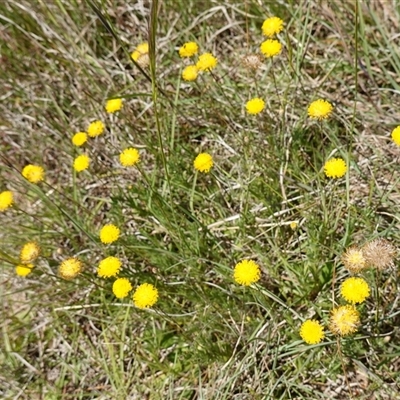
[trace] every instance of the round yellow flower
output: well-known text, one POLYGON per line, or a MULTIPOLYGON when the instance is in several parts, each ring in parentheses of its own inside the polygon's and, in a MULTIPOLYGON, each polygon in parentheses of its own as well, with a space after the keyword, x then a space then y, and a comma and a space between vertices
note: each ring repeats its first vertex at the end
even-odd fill
POLYGON ((213 159, 211 155, 207 153, 200 153, 195 159, 193 163, 195 169, 201 172, 208 173, 212 167, 213 165, 213 159))
POLYGON ((80 172, 85 170, 89 167, 90 161, 90 157, 84 154, 75 158, 73 165, 73 169, 74 167, 75 171, 80 172))
POLYGON ((39 182, 44 180, 44 169, 40 166, 34 165, 28 164, 30 165, 25 166, 22 171, 22 176, 28 180, 30 182, 35 184, 39 182))
POLYGON ((268 39, 261 44, 260 49, 264 56, 268 58, 273 57, 279 54, 280 54, 282 47, 281 43, 277 40, 272 39, 268 39))
POLYGON ((362 250, 354 246, 348 248, 342 257, 342 261, 346 269, 353 273, 357 273, 366 268, 367 266, 367 262, 362 250))
POLYGON ((360 317, 359 313, 354 306, 348 305, 336 307, 331 312, 329 328, 335 334, 344 336, 352 333, 356 332, 360 323, 360 317))
POLYGON ((119 238, 120 232, 119 228, 116 226, 112 224, 106 224, 100 231, 100 238, 101 242, 105 244, 109 244, 114 242, 119 238))
POLYGON ((347 166, 344 160, 340 158, 332 158, 325 163, 324 168, 325 175, 330 178, 339 178, 343 177, 346 173, 347 169, 347 166))
POLYGON ((96 120, 90 124, 87 130, 88 135, 91 137, 96 137, 100 135, 104 132, 105 126, 102 121, 98 120, 96 120))
POLYGON ((268 37, 272 37, 277 34, 281 32, 283 29, 283 20, 278 17, 270 17, 263 22, 262 29, 263 34, 268 37))
POLYGON ((72 279, 74 278, 81 272, 82 268, 82 264, 80 260, 74 257, 73 258, 69 258, 63 261, 59 267, 59 268, 58 272, 61 277, 65 279, 72 279))
POLYGON ((36 260, 39 256, 41 251, 40 247, 37 243, 32 241, 33 242, 28 242, 24 244, 20 252, 20 259, 21 263, 26 264, 30 263, 36 260))
POLYGON ((261 273, 259 265, 255 261, 251 260, 244 260, 238 263, 237 263, 234 269, 234 279, 238 284, 248 286, 252 284, 257 282, 261 277, 261 273))
POLYGON ((301 326, 300 331, 300 335, 303 340, 308 344, 317 344, 321 342, 325 336, 323 327, 322 326, 318 321, 314 320, 306 320, 301 326))
POLYGON ((86 143, 87 141, 87 136, 86 132, 79 132, 75 134, 74 135, 72 138, 72 142, 75 146, 79 147, 86 143))
POLYGON ((188 57, 190 57, 198 53, 198 47, 197 43, 193 42, 185 42, 179 50, 179 54, 181 58, 188 57))
POLYGON ((31 273, 34 266, 33 264, 22 264, 24 265, 20 265, 16 266, 15 271, 18 276, 24 277, 31 273))
POLYGON ((392 139, 396 145, 400 146, 400 125, 393 129, 393 130, 391 134, 392 139))
POLYGON ((340 292, 343 298, 348 302, 353 304, 360 303, 364 302, 367 297, 369 297, 370 293, 369 287, 367 283, 363 278, 355 277, 350 277, 342 283, 340 292))
POLYGON ((195 65, 191 65, 186 67, 185 67, 183 71, 182 72, 182 78, 186 81, 193 81, 197 79, 198 73, 198 69, 195 65))
POLYGON ((312 118, 320 120, 325 119, 329 117, 333 110, 333 106, 328 101, 321 99, 317 99, 319 100, 314 101, 309 105, 308 110, 308 115, 312 118))
POLYGON ((4 191, 0 193, 0 212, 2 212, 8 209, 13 203, 13 193, 10 191, 4 191))
POLYGON ((136 48, 134 52, 131 53, 131 57, 134 61, 138 62, 138 61, 140 57, 148 54, 149 50, 149 44, 146 42, 139 44, 136 48))
POLYGON ((105 108, 108 113, 113 113, 120 110, 122 107, 123 103, 121 98, 114 98, 116 99, 111 99, 106 102, 105 108))
POLYGON ((116 257, 110 256, 100 261, 97 271, 98 276, 101 277, 109 277, 116 276, 119 272, 122 264, 120 260, 116 257))
POLYGON ((158 290, 152 284, 142 283, 136 290, 133 295, 133 300, 136 307, 142 309, 146 308, 151 307, 157 302, 158 298, 158 290))
POLYGON ((114 281, 112 289, 114 294, 117 298, 123 298, 127 297, 129 293, 132 289, 132 285, 131 284, 127 278, 120 278, 114 281))
POLYGON ((201 71, 210 71, 216 67, 217 63, 217 58, 215 57, 210 53, 205 53, 201 55, 200 55, 198 60, 196 64, 197 69, 201 71))
POLYGON ((258 114, 263 110, 265 106, 265 102, 260 98, 253 98, 246 103, 246 109, 249 114, 258 114))
POLYGON ((140 155, 138 150, 134 148, 128 148, 124 150, 123 151, 119 156, 120 160, 120 163, 125 167, 133 166, 139 162, 140 160, 140 155))

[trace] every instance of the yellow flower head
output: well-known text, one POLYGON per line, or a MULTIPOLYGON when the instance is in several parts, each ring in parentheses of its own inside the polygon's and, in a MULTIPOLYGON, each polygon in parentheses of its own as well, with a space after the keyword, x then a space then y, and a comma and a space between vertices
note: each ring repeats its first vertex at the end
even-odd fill
POLYGON ((198 60, 196 64, 197 69, 201 71, 210 71, 216 67, 217 63, 217 58, 215 57, 210 53, 205 53, 201 55, 200 55, 198 60))
POLYGON ((25 166, 22 171, 22 176, 25 178, 30 182, 35 184, 39 182, 44 180, 44 169, 40 166, 34 165, 28 164, 30 165, 25 166))
POLYGON ((136 290, 133 295, 133 300, 136 307, 142 309, 146 308, 151 307, 157 302, 158 298, 158 290, 152 284, 142 283, 136 290))
POLYGON ((291 229, 294 230, 298 227, 298 221, 292 221, 289 226, 290 226, 291 229))
POLYGON ((301 326, 300 331, 300 335, 303 340, 308 344, 316 344, 321 342, 325 336, 323 327, 322 326, 318 321, 314 320, 306 320, 301 326))
POLYGON ((320 120, 325 119, 329 117, 333 110, 333 106, 328 101, 321 99, 317 99, 319 100, 314 101, 309 105, 308 110, 308 115, 312 118, 320 120))
POLYGON ((20 265, 16 266, 15 271, 18 276, 24 277, 31 273, 34 266, 33 264, 22 264, 24 265, 20 265))
POLYGON ((200 153, 195 159, 193 163, 195 169, 201 172, 208 173, 212 167, 213 165, 213 159, 211 155, 207 153, 200 153))
POLYGON ((102 121, 98 120, 97 120, 93 122, 88 126, 87 132, 90 137, 96 137, 100 135, 104 132, 105 126, 102 121))
POLYGON ((105 108, 108 113, 113 113, 120 110, 122 108, 123 102, 121 98, 114 98, 116 99, 111 99, 106 102, 105 108))
POLYGON ((380 270, 385 270, 394 267, 394 259, 397 254, 396 248, 386 239, 378 238, 366 244, 362 249, 368 266, 377 268, 380 270))
POLYGON ((283 20, 278 17, 270 17, 263 22, 262 29, 263 34, 268 37, 272 37, 277 34, 281 32, 283 29, 283 20))
POLYGON ((343 177, 346 173, 347 169, 347 166, 344 160, 340 158, 332 158, 325 163, 324 168, 325 175, 330 178, 339 178, 343 177))
POLYGON ((265 102, 260 98, 253 98, 246 103, 246 109, 249 114, 258 114, 263 110, 265 106, 265 102))
POLYGON ((198 73, 198 68, 194 65, 190 65, 186 67, 185 67, 182 72, 182 78, 186 81, 193 81, 197 79, 198 73))
POLYGON ((149 54, 148 56, 149 50, 149 44, 146 42, 138 45, 135 50, 131 55, 131 58, 140 65, 140 67, 144 68, 148 66, 149 64, 149 54))
POLYGON ((69 258, 63 261, 59 267, 59 268, 58 272, 61 277, 65 279, 72 279, 74 278, 81 272, 82 268, 82 264, 80 260, 74 257, 73 258, 69 258))
POLYGON ((87 136, 86 132, 79 132, 75 134, 74 135, 72 138, 72 142, 75 146, 79 147, 86 143, 87 141, 87 136))
POLYGON ((133 166, 139 162, 140 160, 140 155, 138 150, 134 148, 128 148, 124 150, 123 151, 119 156, 120 160, 120 163, 125 167, 133 166))
POLYGON ((39 245, 35 242, 26 242, 28 243, 24 244, 20 252, 20 259, 21 263, 26 264, 30 263, 34 261, 39 257, 40 253, 41 250, 39 245))
POLYGON ((335 307, 331 312, 330 321, 329 327, 332 333, 343 336, 356 332, 360 323, 360 317, 359 313, 354 306, 348 305, 335 307))
POLYGON ((393 130, 391 134, 392 139, 397 146, 400 146, 400 125, 393 129, 393 130))
POLYGON ((343 298, 348 302, 354 304, 358 303, 362 303, 368 296, 369 298, 370 292, 369 287, 367 283, 363 278, 355 277, 348 278, 342 283, 340 292, 343 298))
POLYGON ((2 212, 8 209, 13 203, 13 193, 10 191, 4 191, 0 193, 0 212, 2 212))
POLYGON ((119 272, 122 264, 120 260, 116 257, 110 256, 100 261, 98 268, 97 273, 99 277, 111 277, 116 276, 119 272))
POLYGON ((114 295, 118 298, 123 298, 127 297, 129 293, 132 289, 132 285, 131 284, 127 278, 118 278, 113 284, 112 290, 113 290, 114 295))
POLYGON ((366 268, 367 266, 366 260, 364 256, 363 251, 358 248, 354 246, 348 248, 342 257, 342 261, 346 269, 353 273, 357 273, 366 268))
POLYGON ((90 160, 89 156, 83 154, 75 158, 73 165, 74 170, 78 172, 84 171, 85 170, 89 167, 90 161, 90 160))
POLYGON ((181 58, 188 57, 190 57, 198 53, 198 47, 197 43, 193 42, 185 42, 179 50, 179 54, 181 58))
POLYGON ((281 43, 277 40, 272 39, 268 39, 261 44, 260 49, 263 54, 267 58, 273 57, 279 54, 280 54, 282 47, 281 43))
POLYGON ((119 238, 120 232, 119 228, 112 224, 106 224, 100 231, 100 239, 103 244, 109 244, 114 242, 119 238))
POLYGON ((238 284, 248 286, 252 284, 257 282, 261 277, 261 273, 259 265, 255 261, 251 260, 243 260, 236 264, 234 271, 234 276, 233 274, 234 279, 238 284))

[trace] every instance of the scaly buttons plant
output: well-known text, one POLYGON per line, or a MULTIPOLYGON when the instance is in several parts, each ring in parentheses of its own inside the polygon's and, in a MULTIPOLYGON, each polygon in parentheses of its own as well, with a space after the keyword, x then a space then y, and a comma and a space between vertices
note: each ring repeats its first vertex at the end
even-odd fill
POLYGON ((0 212, 2 212, 6 210, 13 205, 13 193, 10 191, 4 191, 0 193, 0 212))
POLYGON ((210 71, 216 67, 217 63, 217 58, 215 57, 210 53, 205 53, 201 55, 200 55, 196 65, 199 71, 210 71))
POLYGON ((279 54, 280 54, 282 47, 281 43, 277 40, 273 39, 268 39, 261 44, 260 49, 263 54, 267 58, 273 57, 279 54))
POLYGON ((257 282, 261 277, 261 273, 259 265, 255 261, 251 260, 243 260, 236 264, 234 269, 234 273, 233 275, 234 279, 238 284, 248 286, 252 284, 257 282))
POLYGON ((119 238, 120 232, 119 228, 116 226, 112 224, 106 224, 100 231, 100 238, 101 242, 105 244, 109 244, 114 242, 119 238))
POLYGON ((324 168, 325 175, 330 178, 339 178, 343 177, 346 173, 347 170, 347 166, 345 162, 342 158, 332 158, 325 163, 324 168))
POLYGON ((188 57, 190 57, 198 53, 198 47, 197 43, 193 42, 187 42, 183 44, 179 50, 179 54, 181 58, 188 57))
POLYGON ((208 173, 212 167, 213 165, 213 159, 211 155, 207 153, 200 153, 195 159, 193 163, 195 169, 199 171, 204 173, 208 173))
POLYGON ((100 261, 97 271, 99 277, 111 277, 115 276, 119 273, 122 263, 117 257, 111 256, 108 257, 100 261))
POLYGON ((100 135, 104 132, 105 127, 102 121, 98 120, 97 120, 93 122, 88 126, 87 132, 90 137, 96 137, 100 135))
POLYGON ((117 298, 123 298, 127 297, 129 293, 132 289, 132 285, 131 284, 127 278, 120 278, 114 281, 112 289, 114 294, 117 298))
POLYGON ((79 147, 86 143, 87 141, 87 133, 85 132, 76 132, 72 138, 72 142, 75 146, 79 147))
POLYGON ((33 242, 28 242, 24 244, 20 252, 20 259, 21 263, 26 264, 30 263, 34 261, 39 257, 40 253, 40 247, 37 243, 32 241, 33 242))
POLYGON ((325 336, 323 327, 322 326, 318 321, 309 319, 304 322, 301 326, 300 331, 300 335, 303 340, 308 344, 316 344, 321 342, 325 336))
POLYGON ((142 283, 136 290, 133 295, 133 300, 136 307, 142 309, 146 308, 151 307, 157 302, 158 298, 158 291, 152 284, 142 283))
POLYGON ((268 37, 272 37, 277 34, 281 32, 283 29, 283 20, 278 17, 270 17, 263 22, 262 29, 263 34, 268 37))
POLYGON ((89 167, 90 161, 90 160, 89 156, 83 154, 75 158, 73 165, 73 167, 77 172, 81 172, 85 170, 89 167))
POLYGON ((121 98, 114 98, 116 99, 111 99, 106 102, 105 108, 108 113, 114 113, 118 111, 122 108, 123 103, 121 98))
POLYGON ((321 99, 317 99, 319 100, 314 101, 309 105, 308 110, 308 115, 312 118, 320 120, 328 118, 332 112, 333 108, 333 106, 328 101, 321 99))
POLYGON ((22 176, 30 182, 35 184, 40 182, 44 180, 44 169, 40 166, 30 164, 26 166, 25 166, 22 171, 22 176))
POLYGON ((140 160, 140 155, 138 150, 134 148, 128 148, 124 150, 123 151, 119 156, 120 160, 120 163, 125 167, 133 166, 139 162, 140 160))
POLYGON ((263 110, 265 106, 265 102, 260 98, 253 98, 246 103, 246 109, 249 114, 258 114, 263 110))
POLYGON ((369 287, 367 283, 363 278, 357 277, 350 277, 343 282, 341 286, 340 292, 343 298, 348 302, 353 304, 360 303, 364 302, 366 298, 370 295, 369 287))

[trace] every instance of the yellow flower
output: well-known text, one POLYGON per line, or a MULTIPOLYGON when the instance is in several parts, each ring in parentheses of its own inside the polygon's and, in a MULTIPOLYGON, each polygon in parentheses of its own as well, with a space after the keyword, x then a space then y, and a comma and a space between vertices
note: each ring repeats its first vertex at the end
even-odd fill
POLYGON ((368 266, 377 268, 380 270, 384 270, 390 268, 394 266, 394 259, 397 253, 396 249, 387 239, 378 238, 366 244, 362 249, 368 266))
POLYGON ((217 63, 217 58, 215 57, 210 53, 205 53, 201 55, 200 55, 198 60, 196 64, 197 69, 201 71, 210 71, 216 67, 217 63))
POLYGON ((74 278, 81 272, 82 268, 82 264, 80 260, 74 257, 73 258, 69 258, 63 261, 59 267, 59 268, 58 272, 61 277, 65 279, 72 279, 74 278))
POLYGON ((333 110, 333 106, 328 101, 321 99, 317 99, 319 100, 314 101, 309 105, 308 110, 308 115, 312 118, 320 120, 325 119, 329 117, 333 110))
POLYGON ((363 278, 355 277, 348 278, 342 283, 340 292, 343 298, 348 302, 353 304, 358 303, 362 303, 370 294, 369 287, 367 283, 363 278))
POLYGON ((276 34, 280 33, 283 29, 283 20, 278 17, 270 17, 263 22, 262 29, 263 34, 268 37, 272 37, 276 34))
POLYGON ((244 260, 238 263, 237 263, 234 269, 234 279, 238 284, 248 286, 256 282, 260 279, 261 275, 260 268, 258 264, 252 260, 244 260))
POLYGON ((182 78, 186 81, 193 81, 197 79, 198 73, 198 69, 195 65, 191 65, 186 67, 185 67, 183 71, 182 72, 182 78))
POLYGON ((179 50, 179 54, 181 58, 188 57, 190 57, 198 53, 198 47, 197 43, 193 42, 185 42, 179 50))
POLYGON ((96 137, 100 135, 104 132, 105 127, 102 121, 98 120, 96 120, 90 124, 87 130, 88 135, 91 137, 96 137))
POLYGON ((98 268, 97 273, 99 277, 109 277, 116 276, 119 272, 122 264, 120 260, 116 257, 110 256, 100 261, 98 268))
POLYGON ((140 65, 140 67, 144 68, 148 66, 149 64, 149 54, 148 56, 149 50, 149 46, 147 42, 138 45, 135 50, 131 55, 131 58, 140 65))
POLYGON ((34 266, 33 264, 22 264, 24 265, 20 265, 16 266, 15 271, 18 276, 24 277, 31 273, 34 266))
POLYGON ((125 167, 133 166, 139 162, 140 160, 140 155, 138 150, 134 148, 128 148, 124 150, 123 151, 119 156, 120 160, 120 163, 125 167))
POLYGON ((127 297, 129 293, 132 289, 132 285, 131 284, 127 278, 118 278, 113 284, 112 290, 113 290, 114 295, 118 298, 123 298, 127 297))
POLYGON ((303 340, 308 344, 316 344, 321 342, 325 336, 323 327, 322 326, 318 321, 314 320, 306 320, 301 326, 300 331, 300 335, 303 340))
POLYGON ((353 273, 357 273, 366 268, 367 266, 366 260, 364 256, 363 251, 354 246, 353 246, 349 248, 348 248, 342 257, 342 261, 346 269, 353 273))
POLYGON ((109 244, 114 242, 119 238, 120 232, 119 228, 112 224, 106 224, 100 231, 100 238, 101 242, 105 244, 109 244))
POLYGON ((298 222, 296 221, 292 221, 289 226, 290 226, 291 229, 294 230, 297 228, 298 224, 298 222))
POLYGON ((348 305, 336 307, 331 312, 329 328, 335 334, 344 336, 352 333, 356 332, 358 327, 360 323, 360 317, 359 313, 354 306, 348 305))
POLYGON ((33 165, 29 164, 23 168, 22 173, 23 177, 26 178, 29 182, 33 183, 37 183, 44 180, 44 170, 41 166, 33 165))
POLYGON ((78 146, 78 147, 81 146, 87 142, 87 136, 86 132, 79 132, 73 135, 72 140, 73 145, 78 146))
POLYGON ((75 171, 80 172, 86 170, 89 166, 90 162, 90 158, 86 155, 84 154, 75 158, 73 165, 73 169, 74 167, 75 171))
POLYGON ((41 250, 39 245, 35 242, 26 242, 28 243, 24 244, 20 252, 20 259, 21 263, 26 264, 30 263, 34 261, 39 257, 40 253, 41 250))
POLYGON ((344 160, 340 158, 332 158, 325 163, 324 168, 325 175, 330 178, 338 178, 342 177, 346 174, 347 168, 347 166, 344 160))
POLYGON ((396 145, 400 146, 400 125, 393 129, 393 130, 391 134, 392 139, 396 145))
POLYGON ((13 193, 10 191, 4 191, 0 193, 0 212, 2 212, 8 209, 13 203, 13 193))
POLYGON ((200 153, 195 159, 193 163, 195 169, 201 172, 208 173, 212 167, 213 165, 213 159, 211 155, 207 153, 200 153))
POLYGON ((261 112, 264 108, 265 106, 265 102, 260 98, 253 98, 246 103, 246 109, 249 114, 257 114, 261 112))
POLYGON ((146 308, 151 307, 157 302, 158 298, 158 291, 152 284, 142 283, 136 290, 133 295, 133 300, 136 307, 142 309, 146 308))
POLYGON ((268 58, 273 57, 279 54, 280 54, 282 47, 281 43, 277 40, 268 39, 261 44, 260 49, 264 56, 268 58))
POLYGON ((114 98, 116 99, 111 99, 106 102, 105 108, 108 113, 113 113, 120 110, 122 107, 123 103, 121 98, 114 98))

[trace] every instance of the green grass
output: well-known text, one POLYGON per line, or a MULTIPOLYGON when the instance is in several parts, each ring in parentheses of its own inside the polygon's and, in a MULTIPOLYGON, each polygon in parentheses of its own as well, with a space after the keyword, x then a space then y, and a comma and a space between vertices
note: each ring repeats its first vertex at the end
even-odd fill
POLYGON ((0 80, 3 88, 0 105, 0 191, 13 190, 16 205, 0 215, 3 226, 0 245, 1 283, 0 397, 7 399, 333 399, 396 399, 400 391, 399 304, 399 268, 381 273, 369 269, 364 275, 371 288, 371 296, 360 307, 361 325, 357 333, 339 340, 328 332, 322 344, 306 345, 298 333, 303 320, 314 317, 326 326, 332 306, 344 303, 339 294, 340 284, 348 275, 340 260, 345 249, 383 236, 397 247, 399 236, 398 149, 388 136, 399 121, 398 5, 337 2, 325 6, 318 2, 198 1, 131 2, 113 1, 8 1, 0 3, 2 31, 0 80), (113 254, 124 262, 120 275, 129 278, 134 288, 145 281, 157 286, 160 301, 150 310, 135 309, 131 297, 119 301, 112 293, 113 279, 100 279, 95 272, 100 259, 113 254), (253 73, 240 62, 244 55, 260 51, 262 21, 273 14, 283 18, 286 28, 279 36, 285 50, 273 60, 264 60, 261 68, 253 73), (181 71, 188 61, 180 59, 177 51, 184 42, 195 40, 203 52, 211 52, 218 57, 218 68, 190 83, 182 82, 181 71), (25 278, 14 275, 21 245, 33 239, 40 243, 43 253, 32 273, 25 278), (242 259, 254 259, 262 268, 261 281, 250 287, 240 287, 233 279, 233 266, 242 259), (70 144, 73 133, 84 130, 95 118, 104 121, 108 131, 78 150, 70 144), (334 115, 320 123, 307 118, 307 106, 318 97, 334 103, 334 115), (64 281, 57 273, 61 261, 76 255, 86 264, 83 272, 73 281, 64 281), (331 157, 343 157, 350 167, 346 176, 334 182, 323 175, 323 164, 331 157), (36 186, 21 178, 21 169, 29 163, 41 165, 46 169, 46 181, 36 186), (139 167, 124 170, 117 161, 120 151, 130 145, 141 150, 139 167), (114 245, 105 246, 98 240, 99 229, 108 222, 119 226, 123 235, 114 245), (143 41, 150 41, 150 67, 140 69, 128 56, 143 41), (211 153, 215 163, 209 175, 193 171, 193 160, 199 152, 211 153), (254 97, 263 97, 267 106, 257 117, 245 114, 245 102, 254 97), (106 99, 120 96, 124 99, 124 108, 112 117, 103 111, 106 99), (89 170, 79 173, 72 172, 73 159, 84 151, 92 160, 89 170))

